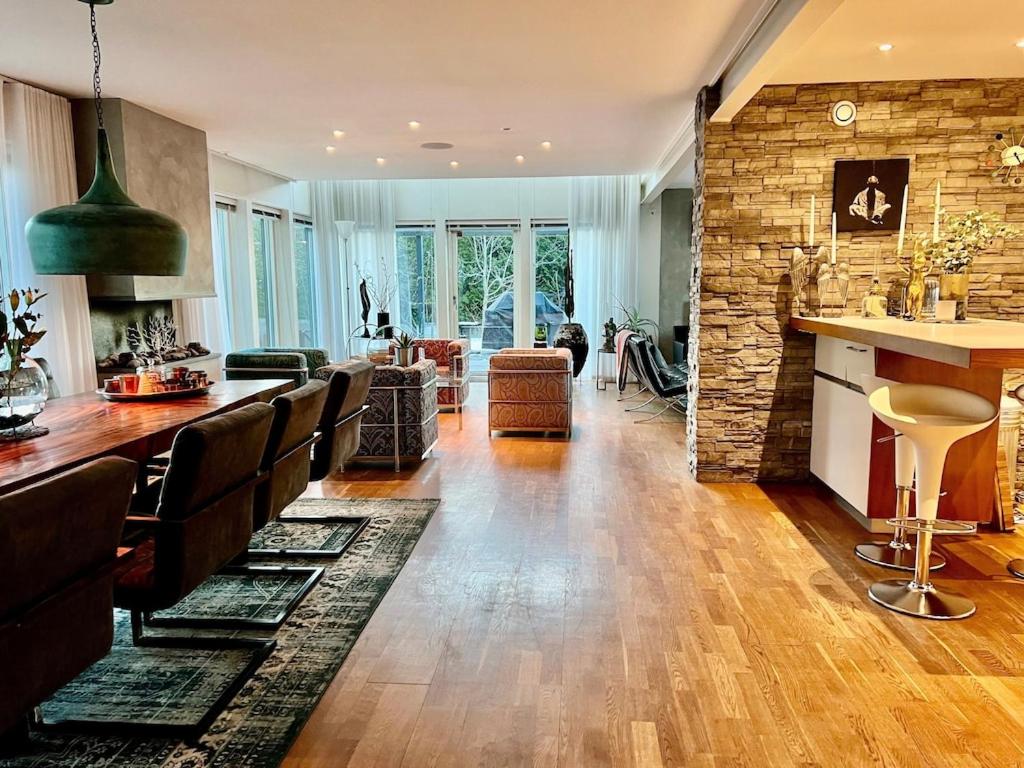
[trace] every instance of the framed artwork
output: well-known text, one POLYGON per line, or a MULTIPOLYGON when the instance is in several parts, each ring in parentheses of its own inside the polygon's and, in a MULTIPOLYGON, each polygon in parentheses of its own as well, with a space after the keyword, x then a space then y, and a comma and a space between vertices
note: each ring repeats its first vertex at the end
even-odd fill
POLYGON ((889 232, 898 231, 904 193, 909 180, 910 163, 908 159, 857 160, 839 160, 835 161, 833 191, 833 211, 836 215, 837 232, 889 232))

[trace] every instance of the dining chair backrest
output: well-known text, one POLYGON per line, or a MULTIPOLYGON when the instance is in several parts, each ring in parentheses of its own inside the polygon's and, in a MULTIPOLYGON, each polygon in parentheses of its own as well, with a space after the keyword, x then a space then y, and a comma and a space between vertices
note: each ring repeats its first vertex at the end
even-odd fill
POLYGON ((299 497, 309 483, 311 468, 310 448, 328 395, 327 382, 315 379, 296 389, 275 397, 271 403, 274 410, 273 422, 260 467, 269 475, 257 491, 253 516, 253 530, 258 530, 268 522, 276 519, 287 505, 299 497))
POLYGON ((373 379, 374 365, 366 361, 353 360, 344 363, 327 366, 317 371, 317 378, 327 378, 328 392, 318 426, 322 439, 314 445, 311 479, 321 480, 354 456, 359 446, 362 415, 373 379))
POLYGON ((30 710, 108 653, 113 639, 113 581, 118 547, 136 476, 135 462, 111 456, 81 466, 0 498, 0 569, 4 587, 0 592, 0 734, 9 730, 30 710))
POLYGON ((182 597, 246 549, 252 530, 253 501, 262 458, 270 432, 275 409, 264 403, 254 403, 233 411, 206 419, 184 428, 176 434, 156 511, 160 523, 155 538, 155 558, 154 569, 158 592, 165 602, 172 602, 175 596, 182 597))

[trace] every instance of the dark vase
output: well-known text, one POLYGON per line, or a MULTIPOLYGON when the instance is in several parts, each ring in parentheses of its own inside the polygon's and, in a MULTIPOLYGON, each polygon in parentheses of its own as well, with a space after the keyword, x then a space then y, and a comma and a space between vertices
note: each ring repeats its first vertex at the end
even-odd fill
POLYGON ((578 377, 584 367, 589 351, 589 341, 586 333, 582 325, 578 323, 566 323, 561 325, 553 341, 553 346, 557 348, 568 348, 572 354, 573 360, 573 376, 578 377))
POLYGON ((381 332, 384 338, 389 339, 393 338, 394 330, 390 322, 390 312, 377 312, 377 325, 379 329, 383 329, 381 332))

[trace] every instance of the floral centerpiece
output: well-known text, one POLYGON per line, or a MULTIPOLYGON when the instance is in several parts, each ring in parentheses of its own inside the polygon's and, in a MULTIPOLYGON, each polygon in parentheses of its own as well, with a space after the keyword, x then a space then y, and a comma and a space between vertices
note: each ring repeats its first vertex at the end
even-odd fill
POLYGON ((953 300, 957 301, 956 320, 966 320, 969 292, 970 272, 976 258, 991 247, 998 239, 1015 237, 1018 233, 1016 229, 1002 222, 997 215, 975 209, 961 215, 946 216, 944 232, 937 242, 930 244, 940 271, 940 300, 953 300))
POLYGON ((48 383, 45 373, 27 354, 42 339, 46 332, 37 326, 42 317, 32 308, 47 294, 31 289, 13 290, 0 305, 0 440, 17 440, 39 436, 48 432, 46 428, 33 426, 32 422, 42 412, 48 392, 48 383))

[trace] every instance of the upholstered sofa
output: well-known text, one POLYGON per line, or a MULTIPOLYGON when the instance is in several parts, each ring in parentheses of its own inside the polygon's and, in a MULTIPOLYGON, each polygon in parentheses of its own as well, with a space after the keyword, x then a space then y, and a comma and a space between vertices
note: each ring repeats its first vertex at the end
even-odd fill
POLYGON ((422 358, 435 360, 439 377, 461 377, 461 383, 458 389, 447 387, 438 390, 438 403, 440 408, 456 409, 467 402, 470 386, 470 342, 466 339, 451 340, 447 339, 419 339, 414 342, 415 348, 421 350, 422 358))
POLYGON ((297 386, 302 386, 313 376, 318 369, 328 365, 328 355, 325 350, 312 348, 268 348, 244 349, 229 353, 225 359, 225 376, 226 380, 277 378, 291 378, 297 386))
POLYGON ((572 429, 572 356, 568 349, 560 348, 550 349, 505 349, 491 357, 488 378, 488 416, 489 432, 500 431, 563 432, 568 438, 572 429))
POLYGON ((437 365, 433 360, 426 359, 407 367, 391 365, 377 366, 374 372, 367 402, 369 409, 362 419, 359 448, 353 460, 381 459, 385 458, 394 460, 396 472, 400 467, 402 459, 422 460, 428 456, 438 438, 438 417, 437 365))

